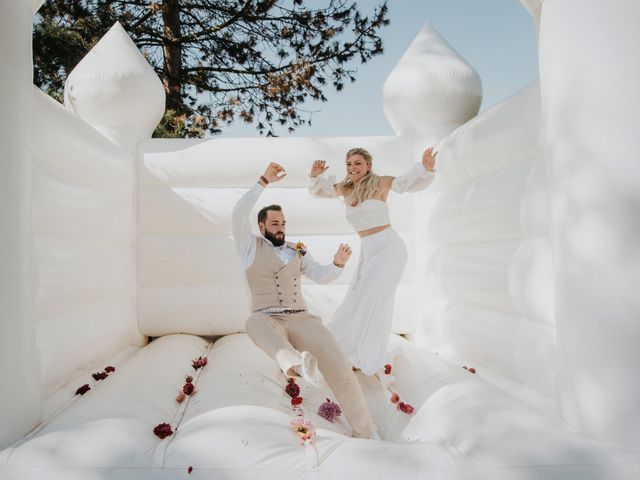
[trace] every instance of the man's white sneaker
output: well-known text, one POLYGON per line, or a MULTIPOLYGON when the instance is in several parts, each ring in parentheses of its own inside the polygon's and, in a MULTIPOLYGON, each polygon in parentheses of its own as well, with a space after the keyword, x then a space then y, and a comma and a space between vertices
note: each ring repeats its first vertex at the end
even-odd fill
POLYGON ((317 365, 317 361, 313 355, 310 352, 304 351, 301 354, 301 374, 304 380, 312 385, 317 388, 321 388, 324 384, 325 381, 323 376, 317 365))

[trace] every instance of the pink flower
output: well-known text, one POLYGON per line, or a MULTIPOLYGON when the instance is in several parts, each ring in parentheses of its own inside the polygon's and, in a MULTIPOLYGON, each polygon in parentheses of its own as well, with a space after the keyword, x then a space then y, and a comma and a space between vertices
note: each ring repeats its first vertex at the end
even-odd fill
POLYGON ((292 397, 293 398, 294 398, 298 397, 300 393, 300 389, 293 378, 289 378, 287 386, 285 388, 286 393, 292 397))
POLYGON ((185 383, 183 387, 183 393, 186 395, 192 395, 195 391, 195 387, 193 383, 185 383))
POLYGON ((115 368, 112 366, 109 366, 105 367, 105 372, 112 373, 110 372, 115 372, 115 368))
POLYGON ((207 365, 208 361, 207 357, 203 357, 201 356, 196 359, 192 361, 192 365, 195 370, 199 370, 198 369, 207 365))
POLYGON ((386 364, 384 367, 384 372, 386 375, 390 375, 392 370, 392 365, 390 364, 386 364))
POLYGON ((173 434, 173 432, 170 425, 166 423, 161 423, 155 427, 153 431, 155 435, 162 439, 173 434))
POLYGON ((321 404, 318 410, 318 415, 327 420, 331 422, 335 422, 333 421, 343 413, 340 407, 337 403, 331 402, 331 400, 327 398, 325 402, 321 404))
POLYGON ((313 435, 313 427, 311 421, 305 421, 303 417, 299 417, 295 419, 292 419, 290 423, 291 427, 295 433, 299 436, 303 443, 308 440, 311 440, 313 435))
POLYGON ((84 384, 84 385, 78 388, 75 393, 77 395, 83 395, 92 388, 88 384, 84 384))
POLYGON ((409 404, 400 401, 397 406, 397 409, 401 411, 406 414, 412 414, 414 411, 414 407, 409 404))

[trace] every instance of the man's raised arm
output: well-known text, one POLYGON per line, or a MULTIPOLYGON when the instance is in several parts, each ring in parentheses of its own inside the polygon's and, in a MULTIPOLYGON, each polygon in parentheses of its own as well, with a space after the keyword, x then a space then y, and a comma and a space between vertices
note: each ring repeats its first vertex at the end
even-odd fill
POLYGON ((278 175, 285 170, 279 165, 275 163, 270 163, 264 173, 259 179, 239 200, 234 207, 231 218, 233 239, 242 265, 245 270, 251 265, 255 254, 256 238, 252 231, 249 217, 252 210, 267 184, 281 179, 287 174, 278 175))

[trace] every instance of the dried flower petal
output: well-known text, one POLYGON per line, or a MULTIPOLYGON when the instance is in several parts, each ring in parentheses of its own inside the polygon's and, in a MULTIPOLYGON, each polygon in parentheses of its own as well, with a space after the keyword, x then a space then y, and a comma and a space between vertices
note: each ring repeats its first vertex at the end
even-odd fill
POLYGON ((105 371, 101 372, 97 372, 92 374, 92 377, 97 381, 105 379, 108 375, 109 374, 105 371))
POLYGON ((156 426, 153 431, 155 435, 162 439, 173 434, 171 427, 168 423, 161 423, 156 426))
POLYGON ((468 368, 468 371, 473 374, 477 373, 476 372, 476 369, 472 367, 468 368))
POLYGON ((399 402, 400 398, 398 394, 397 393, 393 393, 390 400, 392 402, 390 403, 397 404, 399 402))
POLYGON ((191 474, 193 470, 193 467, 191 466, 189 466, 187 470, 188 474, 191 474))
POLYGON ((286 393, 293 398, 294 398, 298 397, 300 393, 300 389, 293 378, 289 378, 287 386, 285 388, 286 393))
POLYGON ((84 385, 78 388, 75 393, 77 395, 83 395, 92 388, 88 384, 84 384, 84 385))
POLYGON ((114 372, 115 372, 115 368, 112 366, 106 366, 104 370, 109 373, 114 372))
POLYGON ((409 404, 403 402, 399 402, 397 406, 398 410, 399 410, 406 414, 412 414, 414 411, 414 407, 409 404))
POLYGON ((193 383, 185 383, 183 387, 183 393, 187 395, 191 395, 194 393, 195 389, 195 387, 193 383))
POLYGON ((338 404, 333 402, 327 398, 325 402, 320 405, 317 413, 320 416, 331 422, 335 422, 333 421, 342 414, 342 410, 338 404))
POLYGON ((208 358, 200 356, 196 359, 192 361, 192 365, 195 370, 197 370, 202 367, 206 366, 208 362, 208 358))
POLYGON ((303 398, 300 396, 298 396, 291 399, 291 403, 293 406, 297 406, 301 404, 303 402, 303 398))
POLYGON ((386 375, 390 375, 392 370, 392 365, 390 364, 385 364, 384 368, 384 372, 386 375))
POLYGON ((186 396, 184 392, 180 392, 178 396, 177 395, 176 400, 178 403, 182 403, 185 400, 186 396))
POLYGON ((191 376, 186 376, 185 383, 191 383, 193 381, 193 377, 191 376))

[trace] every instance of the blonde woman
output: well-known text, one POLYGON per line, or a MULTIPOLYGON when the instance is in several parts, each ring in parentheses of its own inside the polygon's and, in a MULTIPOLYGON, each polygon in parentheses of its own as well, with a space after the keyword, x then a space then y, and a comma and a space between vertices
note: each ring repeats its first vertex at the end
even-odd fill
POLYGON ((314 161, 309 176, 309 191, 313 196, 321 198, 343 198, 346 209, 346 218, 361 238, 361 251, 357 272, 351 281, 347 295, 327 325, 353 366, 370 376, 382 370, 387 361, 386 354, 392 322, 395 293, 407 260, 407 251, 404 242, 391 226, 387 198, 389 192, 413 192, 427 188, 435 177, 436 152, 430 147, 423 153, 422 161, 417 163, 411 171, 399 177, 376 175, 372 169, 372 156, 364 148, 353 148, 346 153, 346 177, 337 184, 334 176, 328 178, 323 175, 329 167, 321 160, 314 161))

